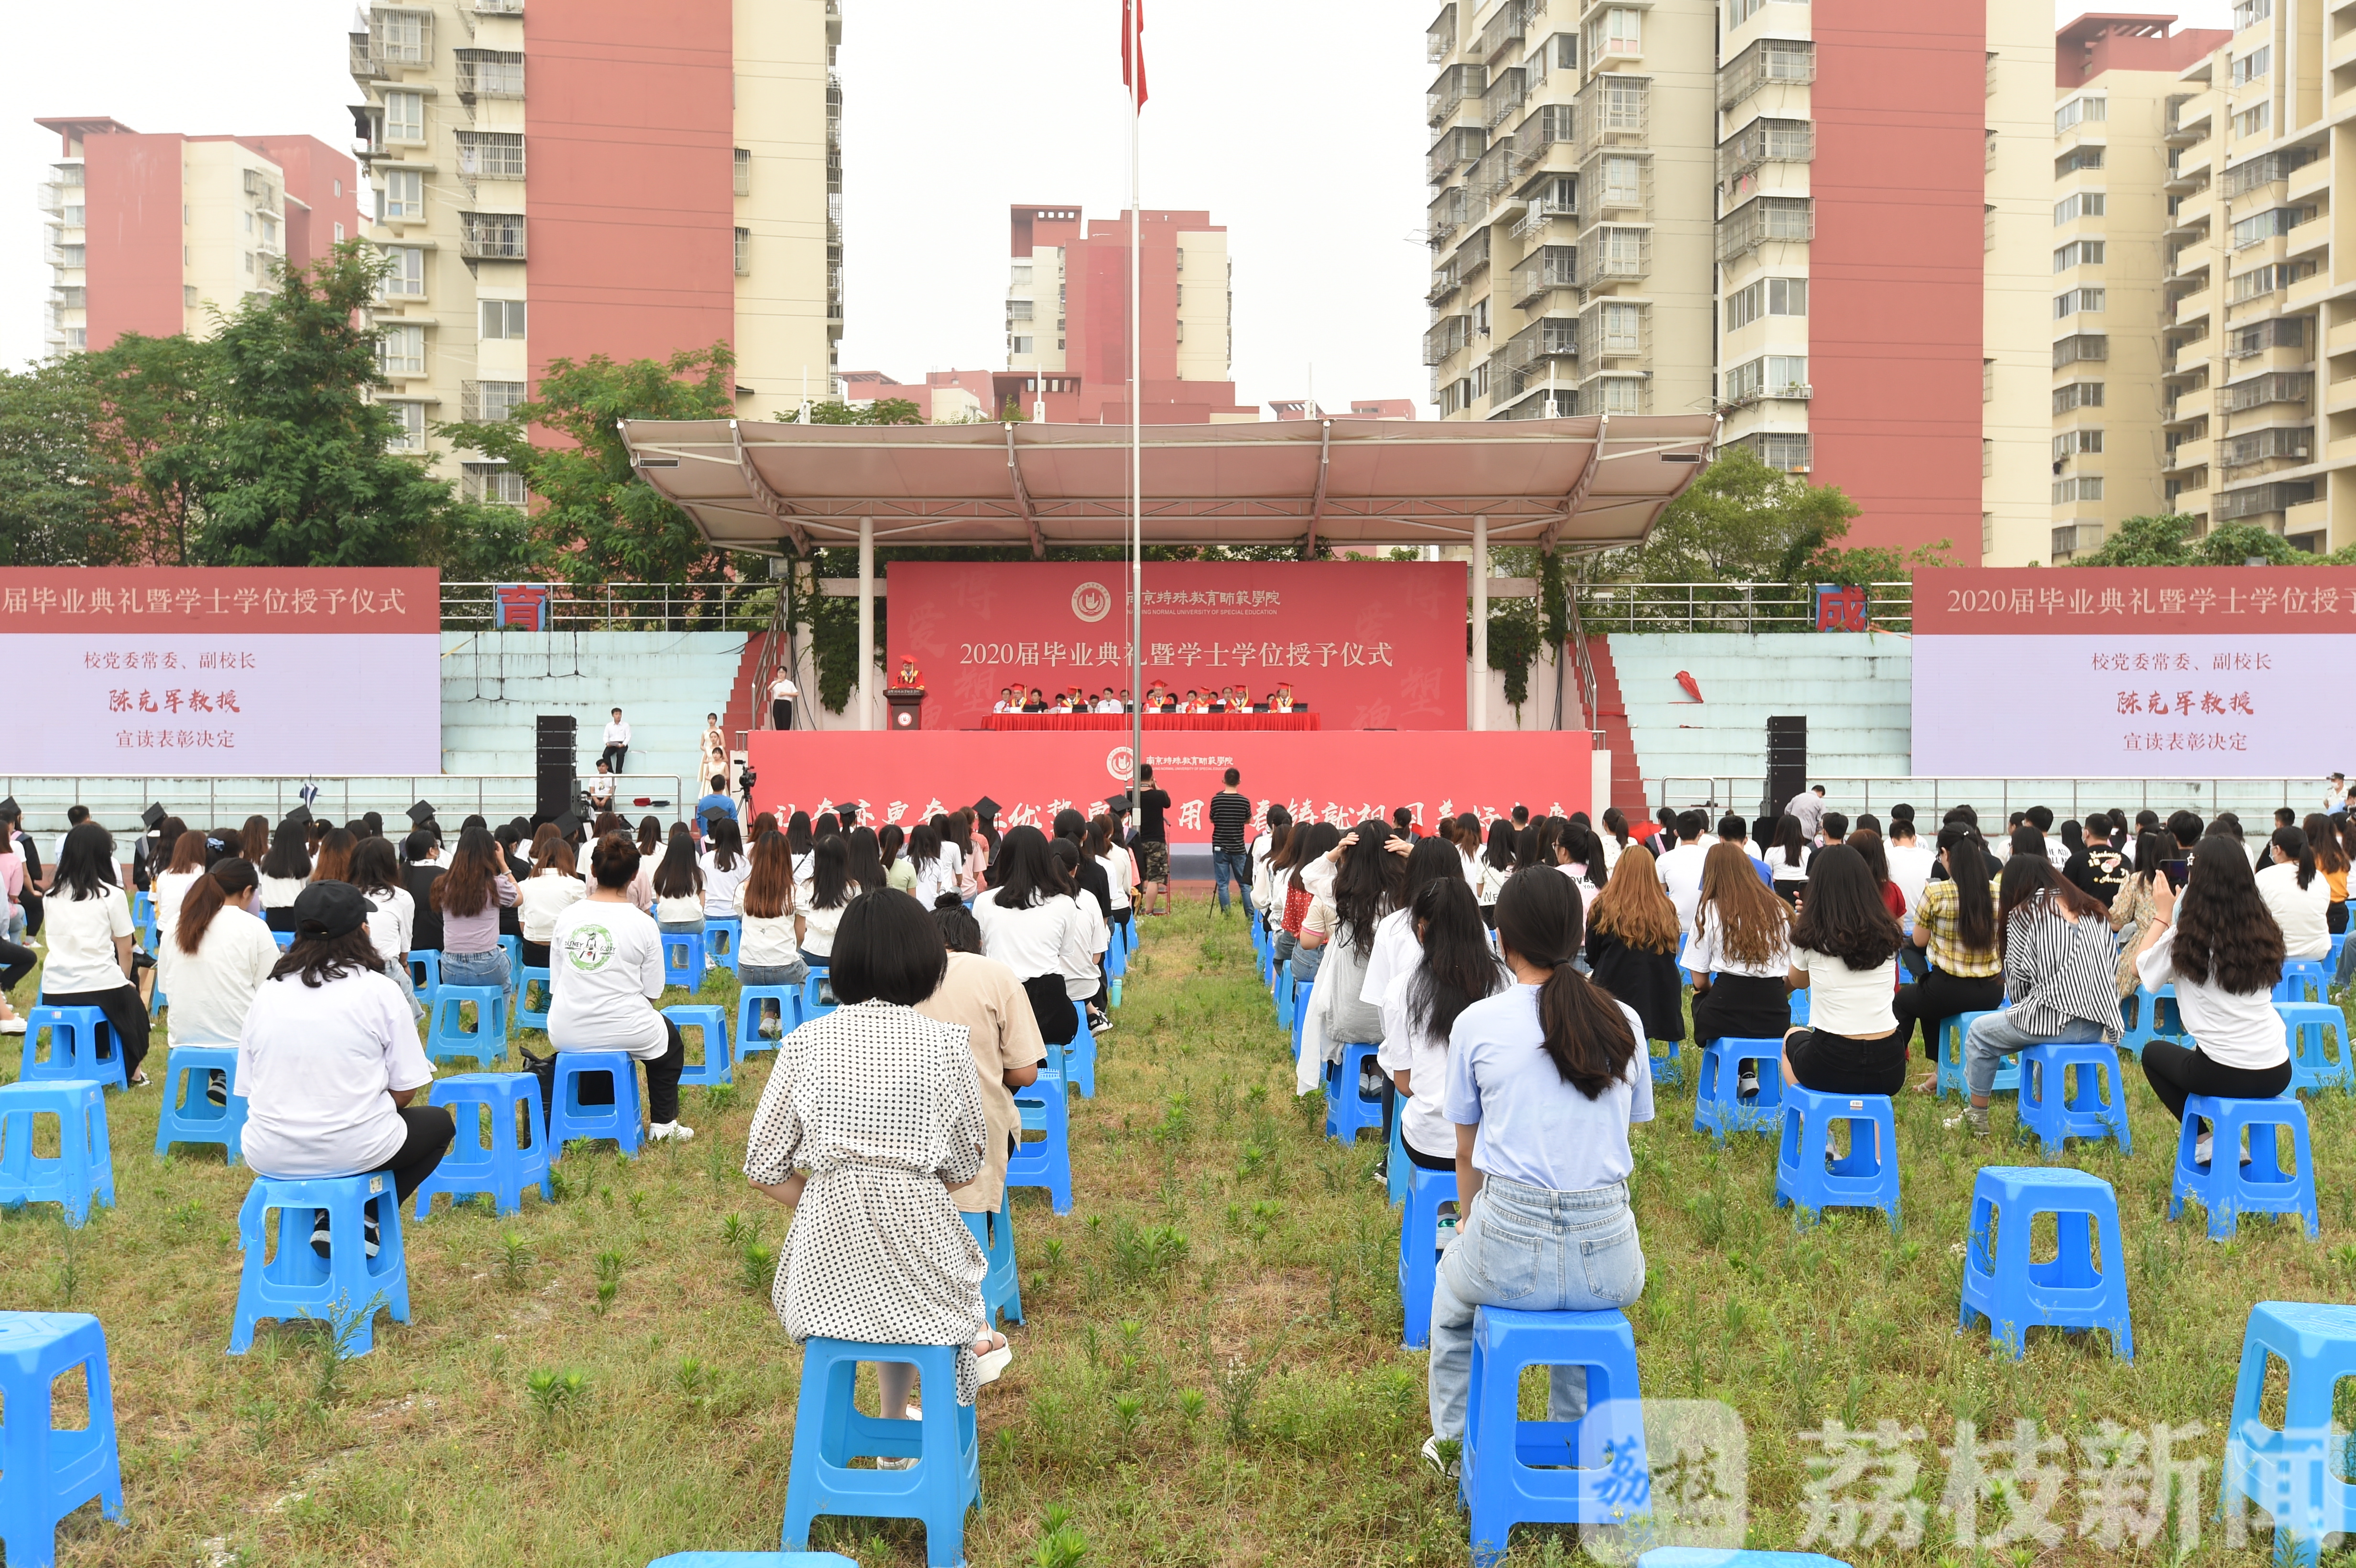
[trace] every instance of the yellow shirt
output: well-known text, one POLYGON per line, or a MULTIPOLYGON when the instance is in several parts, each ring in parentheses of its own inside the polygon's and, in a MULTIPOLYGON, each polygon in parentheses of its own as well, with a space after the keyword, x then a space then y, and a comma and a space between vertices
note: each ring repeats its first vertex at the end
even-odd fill
MULTIPOLYGON (((2001 975, 2003 965, 1993 945, 1976 951, 1964 946, 1958 931, 1957 886, 1952 880, 1926 882, 1915 912, 1915 923, 1922 936, 1932 966, 1960 978, 1980 978, 2001 975)), ((1997 881, 1990 880, 1991 901, 1997 896, 1997 881)))

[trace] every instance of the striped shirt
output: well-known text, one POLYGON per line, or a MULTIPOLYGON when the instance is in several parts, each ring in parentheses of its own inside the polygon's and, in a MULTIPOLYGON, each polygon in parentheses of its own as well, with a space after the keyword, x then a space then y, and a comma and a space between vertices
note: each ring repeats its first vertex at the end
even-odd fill
POLYGON ((1245 848, 1245 833, 1253 815, 1249 799, 1238 792, 1224 790, 1211 797, 1209 813, 1213 827, 1212 847, 1215 850, 1240 851, 1245 848))
MULTIPOLYGON (((1964 946, 1958 929, 1957 888, 1952 880, 1940 880, 1925 883, 1913 922, 1926 939, 1924 943, 1933 967, 1959 978, 1985 978, 1999 975, 2004 965, 1993 947, 1974 949, 1964 946)), ((1995 883, 1991 881, 1991 900, 1995 895, 1995 883)))
POLYGON ((2115 977, 2115 948, 2107 920, 2090 915, 2071 921, 2051 907, 2051 893, 2040 891, 2008 918, 2003 970, 2007 1002, 2018 1028, 2046 1039, 2058 1036, 2067 1022, 2079 1019, 2101 1025, 2106 1043, 2116 1044, 2121 1033, 2119 1001, 2115 977))

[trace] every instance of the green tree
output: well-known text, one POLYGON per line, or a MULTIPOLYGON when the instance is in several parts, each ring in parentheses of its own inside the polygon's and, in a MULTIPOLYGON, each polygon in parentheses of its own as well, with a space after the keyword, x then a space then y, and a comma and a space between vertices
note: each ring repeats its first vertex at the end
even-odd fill
POLYGON ((182 475, 201 508, 190 553, 206 564, 293 566, 407 565, 425 558, 452 528, 468 527, 474 514, 455 500, 449 483, 431 477, 424 460, 389 450, 399 430, 391 413, 369 395, 385 383, 378 364, 380 333, 359 324, 387 263, 362 241, 353 240, 308 269, 282 271, 277 290, 230 315, 214 341, 209 389, 218 409, 218 426, 194 431, 153 456, 160 474, 182 475))
POLYGON ((123 559, 171 566, 189 565, 193 533, 200 517, 209 453, 220 431, 222 414, 220 344, 179 335, 159 338, 127 333, 105 349, 58 360, 59 371, 85 388, 94 405, 93 448, 112 477, 111 509, 114 525, 123 534, 123 559))
POLYGON ((96 432, 103 412, 87 385, 54 362, 20 372, 0 371, 0 566, 112 564, 121 559, 122 536, 112 517, 112 498, 129 477, 103 459, 96 432))
POLYGON ((2356 544, 2322 557, 2301 550, 2283 537, 2255 524, 2236 521, 2222 524, 2196 538, 2197 519, 2182 514, 2133 516, 2120 522, 2097 550, 2073 556, 2066 564, 2073 566, 2241 566, 2254 559, 2269 565, 2356 563, 2356 544))
POLYGON ((724 342, 672 354, 665 362, 644 358, 621 363, 598 354, 583 362, 552 360, 541 379, 536 400, 521 404, 502 422, 444 424, 436 428, 455 445, 504 462, 523 477, 537 503, 520 556, 583 588, 611 581, 717 583, 728 576, 729 556, 707 543, 688 516, 638 475, 618 427, 626 419, 691 420, 729 418, 734 407, 734 354, 724 342), (561 439, 536 444, 534 427, 561 439))
MULTIPOLYGON (((909 400, 887 398, 855 406, 836 400, 811 404, 808 422, 817 424, 849 425, 920 425, 926 422, 916 404, 909 400)), ((792 423, 789 414, 772 416, 792 423)))
POLYGON ((1725 448, 1685 492, 1669 504, 1645 543, 1606 558, 1601 564, 1611 575, 1635 581, 1678 582, 1794 581, 1810 560, 1843 538, 1860 508, 1836 486, 1815 485, 1762 463, 1748 447, 1725 448))

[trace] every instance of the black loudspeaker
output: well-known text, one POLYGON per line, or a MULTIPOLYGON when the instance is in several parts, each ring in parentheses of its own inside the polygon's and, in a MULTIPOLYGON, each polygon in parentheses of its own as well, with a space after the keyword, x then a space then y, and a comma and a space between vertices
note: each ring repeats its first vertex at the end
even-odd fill
POLYGON ((538 816, 551 819, 573 806, 577 795, 577 720, 571 715, 541 715, 536 720, 536 780, 535 805, 538 816))
POLYGON ((1775 820, 1783 812, 1784 805, 1807 787, 1807 718, 1804 716, 1770 716, 1766 721, 1766 792, 1760 814, 1766 827, 1761 837, 1762 843, 1772 833, 1775 820))

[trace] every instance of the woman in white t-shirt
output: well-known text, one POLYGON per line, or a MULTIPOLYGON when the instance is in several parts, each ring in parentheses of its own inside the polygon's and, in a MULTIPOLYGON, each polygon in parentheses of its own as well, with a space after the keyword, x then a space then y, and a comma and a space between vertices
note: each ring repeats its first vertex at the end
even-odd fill
POLYGON ((1501 818, 1491 824, 1487 844, 1476 868, 1475 897, 1484 912, 1484 919, 1494 922, 1495 903, 1511 875, 1517 858, 1516 835, 1510 822, 1501 818))
POLYGON ((1809 877, 1815 851, 1807 842, 1798 819, 1786 815, 1778 820, 1775 844, 1766 857, 1774 884, 1774 891, 1788 903, 1795 903, 1809 877))
POLYGON ((280 949, 261 917, 259 878, 254 867, 241 858, 223 859, 190 888, 181 901, 177 924, 162 933, 158 961, 160 980, 170 1000, 166 1017, 170 1045, 236 1045, 252 999, 280 958, 280 949))
POLYGON ((850 879, 850 843, 842 835, 837 834, 817 840, 812 855, 811 876, 806 898, 798 886, 794 892, 793 904, 798 949, 800 959, 810 968, 825 968, 830 961, 833 934, 847 906, 862 890, 850 879))
POLYGON ((750 862, 745 854, 739 827, 734 817, 721 816, 712 821, 708 833, 708 848, 698 859, 704 897, 703 918, 727 918, 735 914, 735 894, 750 872, 750 862))
MULTIPOLYGON (((541 861, 536 863, 531 876, 522 882, 518 894, 522 964, 529 968, 551 968, 550 943, 556 920, 563 912, 588 895, 584 880, 576 872, 574 853, 570 843, 558 839, 550 845, 541 861)), ((633 889, 645 881, 641 876, 634 878, 633 889)))
MULTIPOLYGON (((795 921, 796 911, 790 854, 784 836, 772 831, 760 837, 753 848, 750 875, 735 889, 734 908, 742 922, 736 977, 741 987, 802 987, 809 970, 799 955, 795 921)), ((761 1033, 770 1033, 767 1021, 773 1016, 781 1033, 785 1009, 766 1001, 761 1003, 761 1033)))
POLYGON ((2277 827, 2264 851, 2265 860, 2255 873, 2255 886, 2282 934, 2287 959, 2325 959, 2330 953, 2330 937, 2327 917, 2330 901, 2329 882, 2318 869, 2315 852, 2300 827, 2277 827))
POLYGON ((312 867, 305 825, 288 818, 276 828, 269 852, 260 865, 260 890, 265 922, 273 931, 293 931, 292 905, 309 881, 312 867))
MULTIPOLYGON (((1785 1034, 1782 1065, 1785 1082, 1822 1093, 1892 1095, 1905 1083, 1905 1041, 1893 1009, 1897 955, 1903 937, 1863 856, 1845 845, 1834 845, 1815 854, 1804 902, 1791 932, 1790 987, 1812 990, 1811 1024, 1785 1034)), ((1746 1076, 1745 1093, 1756 1088, 1746 1076)))
POLYGON ((150 1044, 149 1011, 134 979, 134 929, 125 893, 108 878, 113 870, 113 840, 108 830, 96 822, 85 822, 69 832, 45 901, 44 936, 48 946, 41 975, 41 1004, 50 1006, 99 1008, 123 1057, 127 1082, 135 1087, 149 1081, 139 1069, 150 1044))
POLYGON ((691 830, 683 822, 672 826, 665 850, 653 873, 649 886, 655 901, 653 914, 660 933, 667 934, 701 933, 705 918, 704 881, 691 830))
POLYGON ((174 840, 166 869, 154 876, 151 891, 159 933, 176 929, 180 901, 193 883, 206 873, 208 856, 207 836, 200 830, 184 830, 174 840))
POLYGON ((685 1042, 677 1027, 653 1006, 665 988, 661 939, 654 922, 629 903, 628 891, 641 859, 630 837, 616 831, 598 840, 592 858, 593 891, 558 914, 550 935, 552 986, 548 1034, 557 1051, 623 1051, 645 1063, 649 1139, 687 1141, 695 1134, 679 1122, 679 1081, 685 1064, 685 1042))
MULTIPOLYGON (((1384 921, 1385 929, 1396 919, 1410 943, 1411 961, 1385 974, 1380 1001, 1384 1024, 1379 1061, 1401 1096, 1401 1138, 1410 1162, 1420 1168, 1453 1171, 1456 1168, 1456 1133, 1442 1110, 1451 1031, 1457 1018, 1472 1003, 1504 989, 1511 980, 1491 946, 1485 925, 1469 887, 1451 864, 1446 875, 1426 878, 1408 906, 1384 921)), ((1452 858, 1453 846, 1440 844, 1452 858)))
POLYGON ((1692 1014, 1696 1043, 1707 1046, 1720 1039, 1781 1040, 1791 1028, 1788 975, 1793 966, 1790 937, 1791 908, 1774 896, 1757 874, 1753 859, 1738 846, 1721 841, 1706 852, 1693 937, 1681 961, 1693 978, 1692 1014))
POLYGON ((943 894, 958 894, 958 874, 962 866, 962 852, 944 843, 940 830, 929 824, 918 824, 909 831, 905 857, 915 874, 911 893, 924 909, 930 911, 943 894))
MULTIPOLYGON (((1133 918, 1134 859, 1126 848, 1114 841, 1114 824, 1109 813, 1099 813, 1089 819, 1083 849, 1106 873, 1108 891, 1108 922, 1111 931, 1125 932, 1133 918)), ((1256 877, 1265 880, 1266 856, 1258 860, 1256 877)), ((1256 895, 1255 907, 1264 912, 1268 905, 1256 895)), ((1264 843, 1271 835, 1261 835, 1264 843)), ((1272 815, 1282 808, 1272 808, 1272 815)))
POLYGON ((402 883, 396 853, 391 840, 379 836, 361 841, 353 853, 350 881, 369 902, 369 931, 388 976, 410 992, 412 1002, 422 1017, 422 1004, 417 1002, 407 961, 416 923, 414 899, 402 883))
MULTIPOLYGON (((2288 1086, 2292 1074, 2286 1029, 2271 998, 2282 973, 2285 953, 2282 933, 2265 905, 2239 841, 2212 836, 2200 841, 2190 852, 2186 885, 2179 894, 2166 875, 2152 877, 2149 893, 2157 915, 2136 956, 2137 975, 2147 996, 2170 984, 2191 1047, 2158 1039, 2145 1044, 2141 1063, 2148 1083, 2170 1114, 2182 1122, 2188 1095, 2251 1099, 2276 1099, 2288 1086)), ((2196 1160, 2210 1159, 2211 1133, 2197 1138, 2196 1160)))
POLYGON ((982 934, 984 955, 1008 965, 1023 984, 1045 1044, 1068 1044, 1077 1034, 1077 1019, 1071 993, 1073 978, 1084 975, 1089 977, 1082 997, 1094 986, 1094 961, 1091 950, 1093 900, 1085 912, 1058 866, 1045 837, 1034 826, 1012 828, 1001 841, 998 861, 1000 883, 976 896, 972 910, 982 934))
MULTIPOLYGON (((439 1163, 455 1136, 455 1120, 448 1108, 411 1103, 434 1078, 403 993, 386 973, 367 928, 370 910, 367 899, 348 883, 328 880, 308 887, 294 906, 297 936, 250 1003, 241 1029, 233 1092, 249 1100, 241 1153, 256 1173, 287 1180, 382 1172, 392 1179, 397 1201, 406 1201, 439 1163)), ((311 1245, 323 1257, 331 1251, 325 1211, 316 1219, 311 1245)), ((371 1212, 364 1239, 369 1253, 377 1251, 376 1225, 371 1212)))

